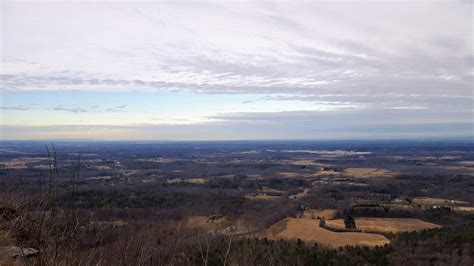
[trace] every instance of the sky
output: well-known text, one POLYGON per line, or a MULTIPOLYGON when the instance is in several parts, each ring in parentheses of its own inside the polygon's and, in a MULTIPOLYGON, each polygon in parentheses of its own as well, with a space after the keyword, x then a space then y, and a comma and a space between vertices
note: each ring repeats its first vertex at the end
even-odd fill
POLYGON ((285 139, 388 139, 462 137, 473 138, 474 132, 473 1, 467 1, 269 1, 185 1, 153 2, 133 1, 116 3, 109 1, 12 1, 2 0, 0 4, 1 27, 0 44, 0 140, 90 139, 103 140, 234 140, 285 139))

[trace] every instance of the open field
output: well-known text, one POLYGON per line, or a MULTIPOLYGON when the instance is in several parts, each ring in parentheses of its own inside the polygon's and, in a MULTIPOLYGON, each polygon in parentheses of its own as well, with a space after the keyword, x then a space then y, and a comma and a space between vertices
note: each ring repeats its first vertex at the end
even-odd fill
POLYGON ((168 179, 166 182, 166 183, 171 184, 184 183, 199 184, 203 184, 207 182, 207 180, 206 179, 198 178, 183 179, 181 178, 175 178, 171 179, 168 179))
POLYGON ((18 170, 21 169, 25 169, 29 166, 27 165, 38 163, 42 161, 47 161, 49 157, 20 157, 22 158, 17 158, 1 163, 3 164, 2 168, 9 169, 14 169, 18 170))
POLYGON ((256 194, 252 193, 244 196, 246 197, 244 198, 251 200, 276 200, 282 197, 279 196, 263 194, 259 194, 255 195, 256 194))
POLYGON ((186 227, 192 229, 198 229, 207 232, 211 233, 224 228, 231 225, 231 222, 224 217, 223 218, 215 219, 212 223, 208 222, 208 217, 204 216, 193 216, 186 218, 183 224, 186 227))
POLYGON ((440 198, 428 197, 424 197, 422 198, 415 198, 411 201, 413 201, 413 204, 425 206, 436 205, 469 205, 469 202, 457 200, 453 200, 440 198))
POLYGON ((295 195, 295 198, 298 199, 305 197, 309 194, 310 190, 311 189, 304 189, 304 191, 300 192, 295 195))
POLYGON ((337 172, 332 170, 321 170, 314 174, 314 176, 324 176, 328 175, 335 176, 340 176, 341 174, 341 172, 337 172))
POLYGON ((287 218, 271 226, 267 231, 267 237, 270 239, 300 239, 304 241, 308 241, 321 243, 321 244, 333 247, 340 247, 348 245, 360 245, 373 247, 388 244, 390 241, 382 235, 366 233, 352 232, 333 232, 323 228, 319 227, 319 219, 292 218, 287 218))
MULTIPOLYGON (((391 232, 393 233, 400 232, 417 231, 425 229, 437 228, 441 227, 439 225, 422 221, 422 220, 411 218, 376 218, 362 217, 360 218, 356 218, 356 223, 357 229, 363 230, 367 230, 381 232, 391 232)), ((344 221, 341 219, 337 219, 335 220, 326 220, 326 225, 335 228, 345 228, 344 221)))
POLYGON ((373 168, 346 168, 342 173, 343 176, 348 176, 356 178, 365 178, 384 177, 392 177, 396 175, 396 173, 388 170, 387 169, 373 168))
POLYGON ((214 219, 211 223, 208 217, 204 216, 191 216, 184 220, 183 226, 189 229, 195 230, 199 230, 208 233, 213 234, 236 235, 246 235, 257 231, 257 228, 253 226, 247 222, 243 219, 239 219, 232 221, 224 217, 214 219))
POLYGON ((474 207, 469 207, 462 206, 458 207, 455 207, 454 210, 459 212, 463 212, 474 213, 474 207))

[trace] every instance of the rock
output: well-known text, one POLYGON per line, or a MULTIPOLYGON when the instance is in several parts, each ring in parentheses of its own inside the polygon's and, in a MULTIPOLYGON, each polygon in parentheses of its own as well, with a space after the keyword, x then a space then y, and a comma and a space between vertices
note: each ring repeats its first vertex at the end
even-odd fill
POLYGON ((39 251, 33 248, 24 248, 16 246, 2 246, 4 247, 0 247, 0 258, 11 258, 15 259, 30 258, 38 254, 40 252, 39 251))

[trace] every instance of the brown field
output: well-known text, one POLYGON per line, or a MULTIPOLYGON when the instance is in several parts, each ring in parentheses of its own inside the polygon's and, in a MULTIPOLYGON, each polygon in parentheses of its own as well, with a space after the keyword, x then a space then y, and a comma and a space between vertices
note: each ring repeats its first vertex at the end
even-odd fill
POLYGON ((186 218, 183 224, 186 227, 192 229, 197 229, 202 230, 206 232, 216 232, 219 230, 231 225, 231 222, 224 217, 222 218, 217 219, 212 223, 208 223, 208 218, 205 216, 192 216, 187 218, 186 218))
POLYGON ((181 178, 172 178, 174 179, 169 179, 165 182, 169 184, 184 183, 201 184, 202 184, 206 183, 208 180, 200 178, 183 179, 181 178))
POLYGON ((390 242, 386 237, 376 234, 353 232, 333 232, 323 228, 319 227, 319 220, 315 219, 295 218, 287 218, 271 226, 267 231, 266 236, 270 239, 300 239, 304 241, 315 242, 321 243, 321 244, 333 247, 340 247, 348 245, 360 245, 373 247, 379 245, 384 245, 390 242))
POLYGON ((469 202, 463 201, 446 199, 440 198, 435 198, 425 197, 423 198, 415 198, 412 200, 413 204, 418 205, 469 205, 469 202))
POLYGON ((217 219, 212 223, 208 223, 208 218, 205 216, 191 216, 184 220, 183 226, 189 229, 195 230, 199 230, 203 231, 207 233, 215 234, 238 235, 245 235, 256 232, 257 228, 249 224, 243 219, 239 219, 235 221, 231 221, 224 217, 217 219))
POLYGON ((27 165, 34 163, 38 163, 42 161, 47 161, 49 157, 21 157, 23 158, 18 158, 8 161, 1 163, 4 166, 1 168, 10 169, 25 169, 29 166, 27 165))
POLYGON ((267 187, 263 187, 262 190, 258 190, 264 193, 279 193, 283 194, 285 192, 283 191, 267 187))
POLYGON ((469 207, 463 206, 461 207, 455 207, 454 210, 460 212, 474 212, 474 207, 469 207))
POLYGON ((371 168, 346 168, 342 173, 342 175, 346 176, 350 176, 356 178, 365 178, 384 177, 392 177, 396 175, 397 174, 387 169, 371 168))
POLYGON ((278 172, 277 174, 283 177, 290 178, 292 177, 296 177, 302 174, 291 172, 278 172))
MULTIPOLYGON (((381 232, 394 232, 392 233, 401 232, 417 231, 425 229, 437 228, 442 227, 436 224, 425 222, 421 220, 412 218, 376 218, 362 217, 360 218, 356 218, 356 223, 357 229, 363 230, 367 230, 381 232)), ((346 228, 342 219, 337 219, 335 220, 327 220, 326 225, 336 228, 346 228)))
POLYGON ((310 190, 311 189, 303 189, 305 190, 301 192, 296 194, 295 197, 298 199, 305 197, 309 194, 310 190))
POLYGON ((142 179, 142 183, 148 184, 151 183, 156 183, 158 180, 155 178, 144 178, 146 179, 142 179))
POLYGON ((248 194, 244 196, 246 197, 244 198, 251 200, 276 200, 282 197, 279 196, 270 195, 262 194, 258 194, 256 195, 252 194, 248 194))
POLYGON ((286 172, 278 172, 277 174, 285 178, 292 178, 296 177, 301 178, 311 178, 317 176, 318 176, 318 174, 310 173, 304 173, 286 172))
POLYGON ((207 182, 208 182, 208 180, 201 178, 192 178, 190 179, 185 179, 185 182, 196 184, 203 184, 207 182))
POLYGON ((319 171, 313 175, 317 176, 333 175, 335 175, 340 176, 341 174, 341 172, 332 171, 322 170, 323 171, 319 171))
POLYGON ((250 180, 260 180, 264 179, 261 175, 255 174, 250 174, 246 175, 249 181, 250 180))

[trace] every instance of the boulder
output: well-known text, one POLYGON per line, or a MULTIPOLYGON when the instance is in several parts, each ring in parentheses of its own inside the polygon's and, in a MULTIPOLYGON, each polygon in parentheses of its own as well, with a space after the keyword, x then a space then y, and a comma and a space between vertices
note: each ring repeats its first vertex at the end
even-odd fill
POLYGON ((30 258, 37 255, 39 251, 33 248, 26 248, 15 246, 2 246, 4 247, 0 247, 0 258, 6 258, 19 259, 30 258))

